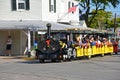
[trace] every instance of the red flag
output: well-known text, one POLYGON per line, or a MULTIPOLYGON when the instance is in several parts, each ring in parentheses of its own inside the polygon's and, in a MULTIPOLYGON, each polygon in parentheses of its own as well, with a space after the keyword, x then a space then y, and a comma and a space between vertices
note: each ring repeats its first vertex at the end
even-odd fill
POLYGON ((75 12, 77 8, 77 6, 74 6, 68 9, 68 13, 73 12, 75 12))

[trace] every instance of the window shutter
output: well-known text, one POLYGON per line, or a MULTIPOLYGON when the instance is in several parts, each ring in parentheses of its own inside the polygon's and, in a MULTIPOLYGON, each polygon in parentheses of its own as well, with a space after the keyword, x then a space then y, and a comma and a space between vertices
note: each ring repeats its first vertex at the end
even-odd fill
POLYGON ((72 3, 72 8, 74 5, 74 3, 72 3))
POLYGON ((51 12, 51 0, 49 0, 49 12, 51 12))
POLYGON ((29 0, 26 0, 26 10, 30 10, 30 5, 29 0))
POLYGON ((68 10, 70 7, 71 2, 68 2, 68 10))
MULTIPOLYGON (((74 4, 72 1, 72 6, 73 8, 74 4)), ((73 11, 72 13, 74 13, 73 11)))
POLYGON ((54 0, 54 11, 56 14, 56 0, 54 0))
POLYGON ((16 0, 11 0, 11 3, 12 11, 16 11, 17 7, 16 9, 16 0))

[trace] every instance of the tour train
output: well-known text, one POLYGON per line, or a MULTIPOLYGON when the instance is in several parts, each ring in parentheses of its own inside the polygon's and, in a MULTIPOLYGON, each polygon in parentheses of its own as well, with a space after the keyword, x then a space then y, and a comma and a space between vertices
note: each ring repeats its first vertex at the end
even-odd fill
POLYGON ((69 60, 69 61, 81 58, 82 57, 88 58, 89 60, 92 56, 99 55, 104 56, 106 54, 113 54, 113 46, 111 42, 110 43, 110 39, 113 35, 114 37, 114 33, 104 31, 100 30, 102 31, 87 29, 82 29, 84 30, 79 29, 75 30, 77 29, 60 30, 60 31, 55 30, 51 30, 51 28, 52 27, 48 26, 47 33, 44 35, 41 36, 42 38, 40 39, 43 39, 44 36, 44 40, 39 41, 38 44, 36 51, 36 57, 40 62, 44 62, 45 60, 58 61, 64 61, 69 60), (91 41, 93 40, 92 38, 94 38, 94 41, 92 44, 91 41), (99 39, 100 39, 98 43, 97 40, 99 39))

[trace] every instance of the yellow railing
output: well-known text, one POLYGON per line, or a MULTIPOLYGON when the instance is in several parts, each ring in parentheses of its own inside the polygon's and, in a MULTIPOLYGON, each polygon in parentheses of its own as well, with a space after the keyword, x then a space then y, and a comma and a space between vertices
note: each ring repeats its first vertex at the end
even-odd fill
POLYGON ((101 46, 97 47, 99 46, 94 46, 90 47, 92 46, 86 47, 78 47, 80 46, 75 47, 76 51, 76 55, 78 55, 75 57, 80 57, 85 56, 90 57, 91 56, 100 54, 101 55, 106 54, 113 53, 113 46, 111 45, 107 46, 109 45, 103 45, 101 46))

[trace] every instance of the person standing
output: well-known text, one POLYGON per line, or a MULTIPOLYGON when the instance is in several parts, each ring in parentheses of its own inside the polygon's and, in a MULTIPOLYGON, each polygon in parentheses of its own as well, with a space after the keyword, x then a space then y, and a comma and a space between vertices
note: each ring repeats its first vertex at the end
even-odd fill
POLYGON ((12 37, 10 36, 9 35, 6 41, 6 55, 7 55, 11 56, 11 52, 12 44, 12 37))
POLYGON ((113 50, 115 54, 118 54, 118 41, 113 38, 111 41, 113 45, 113 50))

